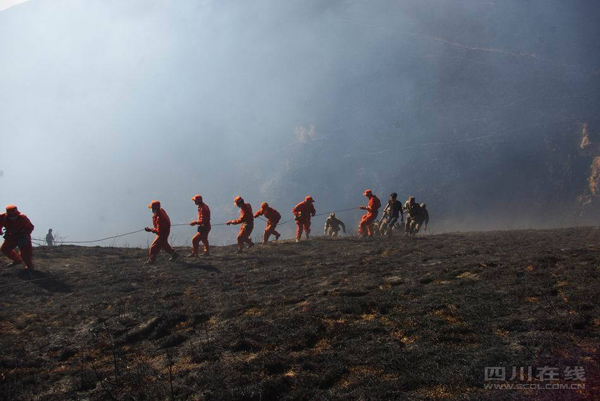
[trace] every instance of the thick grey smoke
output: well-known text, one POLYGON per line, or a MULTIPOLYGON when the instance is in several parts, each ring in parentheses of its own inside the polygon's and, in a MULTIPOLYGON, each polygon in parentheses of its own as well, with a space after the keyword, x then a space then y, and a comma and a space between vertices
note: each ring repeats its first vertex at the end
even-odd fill
MULTIPOLYGON (((364 204, 363 189, 370 188, 384 200, 392 190, 427 204, 438 230, 477 229, 591 223, 588 217, 574 221, 577 197, 585 192, 589 160, 576 153, 582 124, 589 123, 592 133, 598 130, 599 57, 596 53, 600 7, 589 1, 481 1, 475 0, 339 1, 108 1, 36 0, 0 12, 0 203, 14 203, 33 220, 38 238, 50 228, 72 240, 103 237, 151 225, 147 203, 159 198, 175 224, 192 221, 196 212, 190 196, 200 192, 213 212, 213 224, 238 216, 232 199, 239 193, 256 208, 265 200, 289 217, 289 210, 307 194, 314 196, 319 213, 364 204)), ((230 243, 235 236, 235 228, 214 228, 212 236, 215 243, 230 243)), ((175 243, 183 244, 191 238, 192 228, 174 229, 175 243)), ((133 245, 145 244, 148 236, 143 234, 119 241, 133 245)), ((350 212, 339 216, 354 226, 360 213, 350 212)), ((315 228, 320 231, 322 219, 315 220, 315 228)))

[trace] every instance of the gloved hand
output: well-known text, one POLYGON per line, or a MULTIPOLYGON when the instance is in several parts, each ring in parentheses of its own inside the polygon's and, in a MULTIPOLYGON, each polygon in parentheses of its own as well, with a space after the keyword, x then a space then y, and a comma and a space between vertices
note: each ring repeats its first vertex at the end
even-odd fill
POLYGON ((368 210, 367 207, 363 206, 359 206, 359 209, 364 210, 368 210))
POLYGON ((153 232, 153 229, 149 228, 150 227, 145 227, 144 231, 145 230, 147 232, 153 232))
POLYGON ((228 225, 228 226, 234 223, 233 222, 233 221, 229 221, 225 224, 228 225))

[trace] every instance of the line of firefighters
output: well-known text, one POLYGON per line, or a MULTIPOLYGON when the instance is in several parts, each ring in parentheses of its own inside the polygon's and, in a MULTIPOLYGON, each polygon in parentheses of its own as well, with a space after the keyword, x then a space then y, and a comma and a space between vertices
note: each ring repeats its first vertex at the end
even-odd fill
MULTIPOLYGON (((429 215, 425 203, 417 204, 414 197, 410 196, 403 206, 397 199, 397 193, 392 193, 385 208, 381 219, 376 221, 378 210, 381 204, 378 198, 371 194, 369 206, 360 208, 367 210, 367 214, 363 216, 359 225, 359 235, 371 237, 375 235, 384 236, 391 236, 393 231, 397 229, 404 229, 406 235, 414 235, 418 233, 422 226, 426 231, 429 221, 429 215), (406 225, 404 222, 404 215, 406 212, 406 225)), ((324 233, 327 236, 337 236, 340 231, 340 227, 346 232, 345 224, 335 216, 335 213, 331 213, 325 222, 324 233)), ((365 196, 369 197, 369 190, 365 192, 365 196)))
MULTIPOLYGON (((358 233, 360 237, 372 237, 376 234, 390 235, 393 229, 399 228, 398 219, 403 223, 406 214, 405 234, 410 236, 418 233, 421 227, 427 228, 429 217, 425 204, 417 204, 411 195, 403 206, 397 199, 397 193, 392 193, 379 222, 375 221, 382 203, 370 189, 363 192, 369 201, 367 206, 358 207, 366 212, 359 222, 358 233)), ((35 229, 28 217, 19 211, 16 205, 8 205, 5 213, 0 214, 0 235, 4 229, 4 242, 0 249, 12 262, 10 266, 25 264, 25 269, 33 269, 31 232, 35 229)), ((237 238, 237 252, 242 253, 245 246, 249 248, 255 246, 250 237, 254 227, 254 219, 263 216, 267 219, 267 225, 263 234, 263 244, 267 243, 272 235, 278 240, 282 235, 275 230, 281 219, 281 214, 265 202, 261 204, 260 209, 254 214, 250 204, 245 202, 239 195, 233 201, 240 210, 238 219, 228 221, 225 225, 241 225, 237 238)), ((148 206, 152 211, 153 227, 146 227, 145 231, 154 233, 156 236, 150 247, 147 264, 153 264, 162 249, 172 256, 169 260, 174 261, 180 256, 168 243, 171 226, 170 219, 158 200, 154 200, 148 206)), ((200 243, 204 244, 202 256, 209 256, 209 242, 208 237, 211 230, 210 208, 204 203, 201 195, 195 195, 192 199, 197 207, 197 219, 188 224, 197 227, 197 232, 192 240, 192 251, 187 257, 198 257, 200 253, 200 243)), ((312 196, 308 196, 292 209, 296 224, 296 242, 300 242, 303 232, 306 239, 310 240, 311 228, 311 218, 317 214, 312 196)), ((325 222, 325 236, 337 236, 341 228, 346 232, 345 224, 332 213, 325 222)))

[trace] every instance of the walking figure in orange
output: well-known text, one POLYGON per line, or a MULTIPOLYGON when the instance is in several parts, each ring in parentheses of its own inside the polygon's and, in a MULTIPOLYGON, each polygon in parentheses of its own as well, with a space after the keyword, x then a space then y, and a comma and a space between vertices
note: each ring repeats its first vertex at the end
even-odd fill
POLYGON ((374 195, 370 189, 369 189, 364 192, 364 196, 365 196, 369 199, 368 206, 360 206, 359 208, 368 212, 362 216, 359 224, 358 233, 361 238, 366 237, 373 237, 373 224, 377 217, 379 208, 380 208, 381 204, 380 200, 374 195))
POLYGON ((153 200, 148 208, 152 209, 153 215, 152 222, 153 220, 153 228, 146 227, 144 231, 155 233, 156 237, 151 245, 149 253, 149 260, 144 264, 151 264, 155 263, 157 256, 162 248, 164 250, 171 255, 170 261, 175 261, 179 256, 175 250, 168 244, 168 238, 170 233, 171 223, 168 216, 158 200, 153 200))
POLYGON ((192 240, 192 245, 193 249, 189 257, 197 257, 199 254, 199 245, 201 241, 204 247, 203 256, 209 256, 209 246, 208 235, 211 230, 210 215, 210 208, 204 203, 201 195, 197 194, 192 199, 197 206, 198 214, 198 219, 190 223, 190 226, 197 226, 197 232, 192 240))
POLYGON ((5 231, 4 236, 4 242, 0 248, 3 254, 7 256, 12 262, 8 266, 14 266, 25 263, 25 270, 31 271, 35 268, 32 260, 33 249, 31 239, 31 234, 34 229, 34 226, 26 215, 20 213, 15 205, 8 205, 5 213, 0 214, 0 235, 4 227, 5 231), (13 249, 18 248, 18 253, 13 249))
POLYGON ((275 229, 281 218, 280 213, 271 207, 265 202, 263 202, 260 209, 254 214, 254 218, 259 218, 262 214, 267 220, 267 225, 264 232, 263 237, 263 244, 268 243, 269 237, 274 234, 276 242, 279 239, 280 235, 275 229))
POLYGON ((238 195, 234 200, 235 205, 240 208, 240 217, 236 220, 231 220, 226 223, 228 225, 234 225, 241 224, 241 227, 237 237, 237 242, 238 246, 237 253, 243 253, 244 243, 246 243, 250 249, 254 244, 250 238, 250 236, 253 230, 254 223, 254 219, 251 206, 249 203, 245 203, 243 199, 238 195))
POLYGON ((303 231, 305 232, 306 238, 308 241, 310 238, 311 228, 311 217, 313 217, 317 214, 313 204, 314 200, 311 196, 307 196, 304 201, 298 204, 294 207, 292 211, 295 217, 297 227, 296 236, 296 242, 300 241, 303 231))

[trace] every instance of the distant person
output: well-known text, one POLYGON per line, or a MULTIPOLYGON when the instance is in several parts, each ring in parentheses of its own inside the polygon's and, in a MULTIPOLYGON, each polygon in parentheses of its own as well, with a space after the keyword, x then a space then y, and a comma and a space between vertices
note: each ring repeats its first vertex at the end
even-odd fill
POLYGON ((236 220, 231 220, 226 223, 228 225, 236 225, 241 224, 241 227, 237 237, 237 253, 243 253, 244 244, 247 244, 250 249, 254 244, 250 238, 250 236, 253 230, 254 220, 251 204, 243 202, 245 201, 238 195, 234 200, 235 205, 240 208, 240 217, 236 220))
POLYGON ((25 270, 30 271, 34 269, 34 265, 32 259, 33 250, 31 238, 31 234, 34 229, 34 226, 26 215, 20 213, 15 205, 8 205, 5 213, 0 214, 0 234, 5 228, 4 237, 4 241, 0 249, 12 262, 8 266, 16 266, 22 263, 25 263, 25 270), (18 252, 14 251, 18 246, 18 252))
POLYGON ((418 216, 416 228, 415 229, 415 233, 418 233, 421 227, 423 227, 423 228, 426 233, 429 221, 429 214, 426 208, 426 204, 421 202, 420 207, 420 212, 418 216))
POLYGON ((411 233, 411 227, 416 216, 416 208, 419 206, 415 202, 415 197, 410 195, 405 203, 403 209, 406 215, 406 219, 405 232, 407 236, 411 233))
POLYGON ((303 230, 305 233, 306 239, 309 240, 311 231, 311 217, 313 217, 317 214, 313 204, 314 200, 311 196, 307 196, 303 202, 301 202, 294 207, 292 211, 295 217, 297 227, 296 236, 296 242, 299 242, 302 236, 303 230))
POLYGON ((254 218, 259 218, 257 217, 264 216, 267 220, 267 225, 264 232, 263 237, 263 244, 268 243, 269 237, 274 234, 276 242, 280 238, 281 234, 276 231, 276 227, 280 220, 281 216, 279 212, 273 208, 269 206, 267 202, 263 202, 259 210, 254 214, 254 218))
POLYGON ((197 232, 192 240, 192 252, 188 257, 197 257, 199 254, 199 245, 201 241, 203 244, 203 256, 209 256, 209 246, 208 235, 211 230, 210 215, 210 208, 204 203, 201 195, 197 194, 192 199, 197 206, 198 219, 190 223, 190 226, 197 226, 197 232))
POLYGON ((419 221, 422 221, 422 215, 421 206, 415 202, 415 196, 410 196, 406 202, 405 201, 404 210, 406 214, 406 222, 405 231, 406 235, 415 235, 418 231, 419 225, 419 221))
POLYGON ((380 200, 374 195, 370 189, 369 189, 364 192, 364 196, 365 196, 369 199, 368 206, 360 206, 359 208, 368 212, 364 215, 363 215, 359 224, 358 233, 361 238, 366 237, 373 237, 373 224, 378 215, 378 211, 381 205, 380 200))
POLYGON ((382 235, 386 234, 391 235, 399 219, 400 219, 402 224, 404 222, 403 207, 402 203, 397 200, 397 193, 393 192, 391 194, 387 204, 383 211, 383 215, 381 222, 380 231, 382 235))
POLYGON ((346 233, 346 228, 344 223, 336 217, 335 213, 332 212, 326 220, 324 228, 324 235, 337 237, 340 230, 340 225, 343 230, 344 234, 346 233))
POLYGON ((170 233, 171 223, 169 218, 165 210, 161 208, 161 203, 157 200, 153 200, 149 206, 153 213, 152 222, 153 220, 153 228, 146 227, 144 231, 155 233, 156 237, 151 245, 149 252, 149 260, 144 264, 152 264, 156 262, 157 256, 161 250, 164 250, 171 255, 170 261, 175 261, 179 255, 168 243, 168 238, 170 233))
POLYGON ((50 247, 54 245, 54 238, 52 233, 52 229, 49 229, 48 234, 47 232, 46 238, 47 246, 51 246, 50 247))

